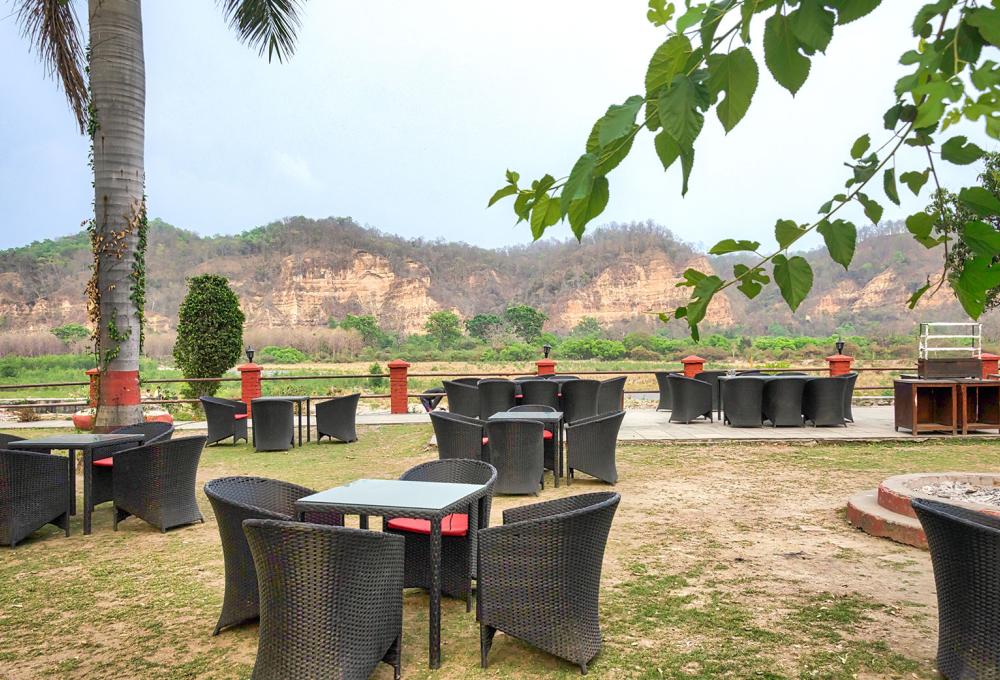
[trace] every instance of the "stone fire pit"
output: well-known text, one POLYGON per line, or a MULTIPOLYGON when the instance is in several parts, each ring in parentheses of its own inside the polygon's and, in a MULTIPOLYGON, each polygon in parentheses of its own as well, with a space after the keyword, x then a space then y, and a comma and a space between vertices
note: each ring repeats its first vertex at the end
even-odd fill
POLYGON ((926 548, 926 539, 910 503, 912 498, 923 498, 946 502, 1000 517, 1000 474, 946 472, 902 475, 888 478, 874 490, 858 494, 850 499, 847 506, 847 516, 851 524, 873 535, 892 539, 905 544, 926 548))

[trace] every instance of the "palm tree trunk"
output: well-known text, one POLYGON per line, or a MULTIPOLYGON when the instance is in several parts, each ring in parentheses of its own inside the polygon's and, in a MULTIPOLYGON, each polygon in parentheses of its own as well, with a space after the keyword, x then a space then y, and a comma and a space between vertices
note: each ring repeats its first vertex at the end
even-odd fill
POLYGON ((145 218, 144 183, 144 138, 145 82, 141 6, 141 0, 89 0, 90 52, 90 83, 95 130, 93 137, 93 159, 95 202, 94 242, 96 267, 95 289, 99 300, 98 346, 101 375, 96 429, 105 430, 121 425, 142 422, 138 378, 141 320, 135 297, 137 254, 140 227, 145 218))

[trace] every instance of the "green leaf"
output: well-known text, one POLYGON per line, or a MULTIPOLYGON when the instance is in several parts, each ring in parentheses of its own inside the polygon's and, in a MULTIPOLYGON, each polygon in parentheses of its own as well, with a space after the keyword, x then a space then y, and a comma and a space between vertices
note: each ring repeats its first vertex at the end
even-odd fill
POLYGON ((777 82, 795 95, 807 79, 810 68, 810 60, 799 52, 800 43, 791 30, 788 17, 776 13, 766 20, 764 34, 764 49, 766 65, 777 82))
POLYGON ((959 193, 959 200, 964 204, 981 216, 986 217, 996 216, 1000 215, 1000 199, 983 187, 968 187, 962 189, 959 193))
POLYGON ((957 277, 950 280, 953 289, 966 312, 974 319, 978 318, 985 308, 987 292, 1000 285, 1000 266, 993 266, 991 258, 981 257, 975 257, 965 261, 961 274, 957 277))
POLYGON ((703 127, 704 117, 700 110, 709 106, 709 94, 704 85, 685 75, 677 75, 670 88, 663 91, 658 101, 658 108, 662 129, 666 132, 683 147, 690 147, 703 127))
POLYGON ((788 15, 791 29, 795 36, 802 45, 812 50, 824 52, 832 39, 835 17, 834 13, 826 9, 820 0, 800 0, 799 7, 788 15))
POLYGON ((643 97, 634 94, 626 100, 624 104, 610 106, 598 126, 598 143, 603 147, 627 135, 635 126, 635 118, 644 101, 643 97))
POLYGON ((806 232, 806 228, 800 226, 791 220, 778 220, 775 226, 775 237, 778 243, 780 249, 784 250, 806 232))
POLYGON ((619 165, 629 154, 635 139, 635 134, 638 130, 638 125, 634 125, 626 136, 603 148, 598 141, 598 131, 601 120, 595 123, 587 140, 586 149, 587 153, 595 153, 599 159, 595 170, 595 175, 606 175, 619 165))
POLYGON ((794 256, 788 259, 784 255, 778 254, 773 257, 773 277, 784 299, 792 311, 796 311, 811 289, 813 281, 813 272, 808 262, 802 256, 794 256))
POLYGON ((849 23, 865 16, 871 12, 880 5, 881 0, 827 0, 826 5, 832 7, 837 10, 837 23, 841 25, 849 23))
POLYGON ((886 168, 883 174, 883 188, 886 195, 895 205, 899 206, 900 202, 894 170, 893 168, 886 168))
POLYGON ((561 214, 558 201, 543 194, 536 200, 531 212, 530 223, 532 233, 534 240, 538 240, 543 234, 546 228, 553 225, 559 221, 561 214))
POLYGON ((588 153, 581 156, 574 165, 564 186, 560 200, 561 217, 566 214, 572 202, 586 197, 590 191, 593 183, 594 172, 597 162, 597 156, 593 153, 588 153))
POLYGON ((962 240, 976 255, 992 259, 1000 253, 1000 232, 990 225, 980 221, 969 221, 962 226, 960 235, 962 240))
POLYGON ((499 200, 505 197, 519 193, 516 185, 512 184, 508 184, 495 192, 488 202, 488 208, 493 205, 499 200))
POLYGON ((927 181, 929 177, 929 169, 922 172, 910 171, 900 174, 900 180, 905 183, 914 195, 919 195, 921 189, 927 181))
POLYGON ((569 204, 568 215, 571 228, 577 239, 581 240, 586 228, 586 224, 601 214, 607 206, 609 198, 609 187, 607 178, 603 176, 594 177, 592 189, 585 198, 574 201, 569 204))
POLYGON ((686 306, 684 315, 691 329, 693 337, 697 335, 697 324, 704 319, 708 307, 713 297, 723 285, 722 280, 716 275, 704 276, 694 286, 691 300, 686 306))
POLYGON ((512 171, 508 169, 506 172, 506 178, 509 183, 516 186, 520 178, 519 172, 512 171))
POLYGON ((929 278, 926 283, 914 292, 907 300, 907 307, 911 310, 915 308, 919 301, 930 288, 931 286, 929 278))
POLYGON ((702 5, 696 5, 691 7, 682 15, 678 19, 676 23, 676 29, 678 33, 682 33, 702 20, 705 14, 706 6, 702 5))
POLYGON ((675 8, 672 2, 668 3, 664 0, 649 0, 648 4, 649 8, 647 12, 647 18, 654 26, 664 26, 672 18, 675 8))
POLYGON ((906 226, 909 232, 913 235, 914 239, 920 243, 926 248, 933 248, 940 244, 942 240, 931 236, 934 224, 938 217, 936 212, 932 215, 925 212, 920 212, 909 216, 905 221, 906 226))
POLYGON ((980 159, 985 153, 983 149, 973 143, 967 143, 967 138, 961 135, 953 137, 944 143, 941 148, 941 155, 942 159, 958 165, 968 165, 980 159))
POLYGON ((687 193, 690 174, 693 166, 694 154, 693 147, 682 147, 665 131, 661 131, 654 139, 654 145, 658 156, 666 171, 679 156, 681 160, 682 170, 682 196, 687 193))
POLYGON ((709 254, 716 255, 721 255, 736 252, 756 252, 759 248, 761 244, 755 241, 744 240, 724 239, 718 243, 709 250, 709 254))
POLYGON ((851 263, 855 251, 857 234, 855 224, 839 219, 831 223, 825 219, 818 225, 817 230, 823 237, 828 251, 832 259, 843 266, 847 270, 851 263))
POLYGON ((771 278, 759 266, 752 269, 742 264, 735 264, 733 270, 735 279, 741 281, 737 287, 748 299, 753 299, 760 293, 763 285, 769 283, 771 278))
POLYGON ((983 39, 995 46, 1000 46, 1000 9, 982 7, 966 13, 966 23, 977 28, 983 39))
POLYGON ((858 160, 862 158, 867 150, 870 148, 870 134, 865 134, 856 139, 851 148, 850 154, 853 159, 858 160))
POLYGON ((858 193, 857 198, 864 208, 864 214, 871 220, 873 224, 877 225, 881 219, 883 212, 882 206, 875 200, 862 193, 858 193))
POLYGON ((917 116, 913 123, 914 128, 918 129, 923 128, 930 127, 938 123, 945 110, 946 106, 942 99, 929 98, 917 108, 917 116))
POLYGON ((727 133, 737 125, 747 112, 758 84, 759 70, 755 60, 749 49, 745 47, 740 47, 725 55, 711 55, 708 59, 709 76, 707 85, 713 98, 717 97, 720 93, 725 92, 726 98, 718 103, 716 110, 717 115, 727 133))
POLYGON ((514 211, 518 218, 518 223, 529 219, 529 217, 531 206, 531 202, 533 199, 533 192, 526 190, 522 190, 518 195, 514 203, 514 211))
POLYGON ((660 88, 672 82, 675 76, 683 71, 685 65, 693 50, 690 40, 682 34, 676 34, 660 45, 654 53, 648 67, 645 79, 647 99, 654 99, 660 88))
POLYGON ((701 21, 700 34, 703 50, 707 53, 711 52, 711 44, 717 31, 719 24, 727 9, 733 4, 730 0, 717 0, 706 7, 704 18, 701 21))

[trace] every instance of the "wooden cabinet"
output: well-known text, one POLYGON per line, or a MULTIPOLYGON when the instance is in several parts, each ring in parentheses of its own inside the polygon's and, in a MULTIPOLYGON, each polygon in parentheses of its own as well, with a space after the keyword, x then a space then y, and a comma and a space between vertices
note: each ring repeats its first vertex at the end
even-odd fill
POLYGON ((905 428, 915 435, 922 432, 932 432, 949 431, 953 434, 957 434, 959 417, 959 404, 958 383, 954 381, 940 380, 894 380, 894 393, 895 429, 905 428))

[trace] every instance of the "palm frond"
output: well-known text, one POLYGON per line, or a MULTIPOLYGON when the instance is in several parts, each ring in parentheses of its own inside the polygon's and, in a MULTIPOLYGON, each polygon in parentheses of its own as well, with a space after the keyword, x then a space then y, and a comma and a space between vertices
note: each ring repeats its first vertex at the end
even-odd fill
POLYGON ((71 110, 76 118, 82 133, 86 128, 89 96, 85 74, 85 56, 82 46, 78 20, 70 0, 19 0, 17 20, 24 38, 28 40, 32 49, 37 55, 45 68, 48 76, 56 79, 65 93, 71 110))
POLYGON ((256 47, 262 57, 266 50, 269 62, 275 56, 281 62, 292 55, 295 46, 296 32, 300 25, 299 15, 302 5, 302 0, 218 0, 230 25, 237 33, 241 40, 252 47, 256 47))

